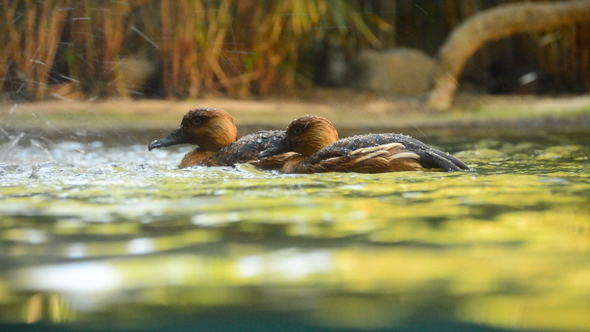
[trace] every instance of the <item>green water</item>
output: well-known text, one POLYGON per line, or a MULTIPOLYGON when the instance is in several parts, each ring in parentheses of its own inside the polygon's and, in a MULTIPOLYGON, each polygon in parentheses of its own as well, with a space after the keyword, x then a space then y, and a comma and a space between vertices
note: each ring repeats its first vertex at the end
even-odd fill
POLYGON ((34 141, 30 143, 8 141, 0 146, 0 324, 18 330, 104 330, 302 331, 307 330, 462 330, 485 331, 508 330, 590 330, 590 209, 589 136, 577 134, 478 137, 421 137, 425 142, 452 153, 477 169, 468 173, 424 173, 283 175, 250 167, 174 169, 187 148, 148 152, 145 145, 34 141))

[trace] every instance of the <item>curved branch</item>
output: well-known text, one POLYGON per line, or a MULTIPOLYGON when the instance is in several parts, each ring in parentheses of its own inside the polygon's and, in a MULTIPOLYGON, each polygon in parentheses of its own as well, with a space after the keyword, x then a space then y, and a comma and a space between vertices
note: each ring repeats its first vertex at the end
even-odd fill
POLYGON ((439 51, 437 71, 434 76, 434 88, 430 93, 427 102, 429 106, 438 109, 446 109, 451 106, 457 86, 457 82, 467 60, 480 48, 490 42, 518 33, 533 31, 546 30, 561 26, 590 21, 590 0, 544 4, 532 3, 511 4, 499 6, 482 12, 469 18, 453 31, 439 51))

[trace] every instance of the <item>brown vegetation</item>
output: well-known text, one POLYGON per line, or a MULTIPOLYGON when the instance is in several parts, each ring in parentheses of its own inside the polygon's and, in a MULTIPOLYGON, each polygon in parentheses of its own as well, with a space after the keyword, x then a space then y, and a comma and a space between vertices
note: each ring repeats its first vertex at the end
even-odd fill
POLYGON ((42 99, 45 95, 50 71, 54 62, 60 36, 66 21, 67 11, 60 9, 66 4, 64 0, 47 1, 38 3, 33 1, 24 1, 25 11, 19 11, 19 1, 4 0, 2 4, 2 11, 4 15, 0 19, 1 42, 3 49, 0 53, 0 77, 6 77, 12 74, 19 76, 25 86, 18 87, 18 89, 26 89, 33 99, 42 99), (14 73, 7 72, 12 66, 14 73), (17 20, 20 24, 14 24, 17 20))
POLYGON ((274 87, 289 88, 295 85, 300 54, 313 46, 314 40, 321 40, 326 33, 335 33, 359 41, 363 40, 378 44, 355 2, 340 0, 295 0, 262 1, 244 0, 220 0, 216 1, 194 0, 161 1, 130 0, 95 2, 88 0, 76 0, 18 1, 4 0, 0 9, 0 31, 9 31, 0 35, 0 43, 8 46, 0 50, 0 75, 5 83, 0 89, 8 93, 18 92, 18 97, 39 100, 46 96, 50 78, 57 84, 69 84, 68 91, 80 91, 90 96, 109 97, 135 93, 126 84, 120 64, 124 58, 140 56, 150 61, 158 70, 159 88, 161 97, 196 98, 206 92, 221 91, 230 96, 244 96, 254 93, 268 94, 274 87), (61 62, 57 77, 51 77, 50 72, 57 57, 61 62), (329 25, 338 29, 322 29, 318 27, 329 25))
MULTIPOLYGON (((349 63, 360 50, 370 46, 374 48, 407 47, 419 49, 433 56, 453 29, 458 28, 451 38, 456 41, 457 36, 478 12, 494 11, 507 0, 474 1, 448 0, 349 1, 345 0, 287 0, 265 1, 243 0, 189 0, 167 1, 128 0, 114 1, 68 0, 0 0, 0 89, 1 100, 43 100, 49 97, 87 100, 96 98, 131 96, 184 99, 223 95, 236 98, 285 92, 291 88, 309 86, 322 75, 322 45, 335 42, 349 63)), ((526 20, 513 15, 498 16, 473 34, 481 33, 480 40, 467 39, 468 55, 455 54, 462 46, 460 41, 441 49, 442 68, 436 81, 439 92, 445 86, 447 98, 454 92, 456 82, 469 78, 468 86, 479 92, 490 92, 490 72, 496 60, 506 61, 508 73, 529 64, 552 77, 562 91, 583 93, 590 90, 590 23, 579 23, 559 28, 554 27, 579 21, 552 9, 567 6, 587 6, 588 1, 508 0, 524 8, 543 6, 552 18, 548 22, 540 21, 549 31, 534 30, 530 14, 526 20), (510 19, 526 23, 508 33, 494 34, 496 25, 508 26, 510 19), (502 41, 481 47, 487 42, 504 37, 502 41), (458 58, 459 65, 444 59, 458 58)), ((431 105, 443 105, 432 96, 431 105)))

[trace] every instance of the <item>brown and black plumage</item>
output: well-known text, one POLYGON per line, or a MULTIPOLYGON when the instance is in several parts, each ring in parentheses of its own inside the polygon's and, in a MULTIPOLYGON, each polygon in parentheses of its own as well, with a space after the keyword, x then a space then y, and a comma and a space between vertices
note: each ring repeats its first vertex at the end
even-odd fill
MULTIPOLYGON (((283 140, 285 135, 285 131, 260 131, 237 139, 237 129, 231 116, 224 111, 213 108, 198 108, 190 111, 184 116, 180 126, 167 136, 149 144, 148 149, 161 148, 181 144, 193 144, 199 146, 185 155, 178 168, 184 168, 197 165, 210 166, 230 166, 240 163, 251 162, 261 167, 256 160, 261 151, 271 148, 283 140)), ((278 163, 282 158, 275 157, 266 161, 265 166, 272 169, 279 168, 283 165, 278 163)))
POLYGON ((286 173, 346 172, 373 173, 408 171, 440 170, 449 171, 466 171, 470 169, 467 165, 458 159, 446 153, 432 148, 420 141, 408 136, 399 134, 374 134, 360 135, 338 140, 338 134, 329 120, 315 115, 306 115, 295 120, 288 126, 285 137, 280 143, 275 145, 259 154, 259 158, 272 158, 280 155, 283 162, 282 171, 286 173))

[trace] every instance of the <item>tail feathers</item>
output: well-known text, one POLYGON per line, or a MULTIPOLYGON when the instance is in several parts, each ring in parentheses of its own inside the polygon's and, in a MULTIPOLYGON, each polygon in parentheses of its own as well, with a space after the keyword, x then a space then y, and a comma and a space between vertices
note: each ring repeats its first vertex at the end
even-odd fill
POLYGON ((426 150, 414 151, 420 157, 420 161, 425 167, 430 168, 439 168, 449 172, 456 171, 466 171, 471 170, 468 166, 456 158, 453 157, 446 153, 433 149, 426 150))

